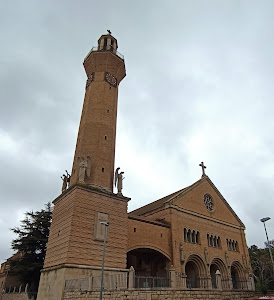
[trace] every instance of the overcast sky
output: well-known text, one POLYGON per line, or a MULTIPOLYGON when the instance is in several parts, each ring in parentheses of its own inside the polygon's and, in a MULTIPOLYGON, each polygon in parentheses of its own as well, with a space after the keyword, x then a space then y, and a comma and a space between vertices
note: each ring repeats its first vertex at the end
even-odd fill
POLYGON ((270 239, 274 239, 274 156, 273 119, 274 71, 274 1, 230 0, 124 1, 68 1, 27 1, 0 1, 0 193, 0 263, 13 253, 9 246, 14 236, 9 229, 18 226, 26 211, 43 209, 44 204, 55 199, 60 193, 62 183, 60 177, 66 169, 71 170, 85 89, 86 77, 82 64, 84 58, 93 46, 97 45, 97 39, 109 29, 118 40, 119 52, 125 56, 127 75, 119 87, 117 135, 116 144, 116 163, 125 173, 123 194, 132 198, 129 204, 130 211, 193 183, 201 177, 200 161, 205 161, 207 174, 246 226, 247 244, 263 247, 265 235, 261 218, 268 216, 273 218, 266 223, 270 239))

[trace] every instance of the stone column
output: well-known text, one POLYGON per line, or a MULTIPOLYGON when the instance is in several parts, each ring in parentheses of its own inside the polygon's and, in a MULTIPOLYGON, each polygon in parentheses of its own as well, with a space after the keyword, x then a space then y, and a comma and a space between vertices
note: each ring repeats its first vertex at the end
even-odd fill
POLYGON ((206 276, 208 277, 203 277, 203 281, 201 281, 205 283, 204 284, 200 286, 202 287, 200 288, 212 289, 212 280, 211 276, 206 276))
POLYGON ((217 270, 215 274, 216 276, 216 285, 218 290, 221 290, 222 288, 221 278, 221 274, 219 270, 217 270))
POLYGON ((128 281, 129 279, 128 285, 128 289, 133 289, 134 287, 134 283, 135 271, 132 265, 129 270, 129 277, 128 281))
POLYGON ((229 287, 232 291, 233 287, 232 278, 230 276, 229 278, 229 287))
POLYGON ((92 289, 93 278, 91 275, 88 279, 88 291, 91 291, 92 289))
POLYGON ((170 287, 172 288, 176 288, 176 277, 175 270, 173 266, 174 265, 172 265, 169 271, 170 273, 170 287))
POLYGON ((181 283, 182 281, 182 286, 180 287, 184 288, 187 288, 187 283, 186 278, 187 280, 187 275, 186 274, 182 274, 181 276, 182 280, 181 283))
POLYGON ((253 274, 251 274, 249 275, 248 286, 248 290, 255 291, 255 284, 253 274))

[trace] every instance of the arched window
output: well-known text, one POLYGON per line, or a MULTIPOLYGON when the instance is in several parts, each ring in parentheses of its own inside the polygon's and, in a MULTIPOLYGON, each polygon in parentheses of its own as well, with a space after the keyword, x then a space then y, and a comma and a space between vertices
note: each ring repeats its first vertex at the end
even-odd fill
POLYGON ((215 235, 213 238, 213 246, 216 247, 217 247, 217 240, 215 235))
POLYGON ((214 244, 213 241, 213 235, 211 235, 210 238, 210 245, 212 248, 214 244))
POLYGON ((191 231, 192 230, 188 229, 187 234, 187 242, 191 242, 191 231))
POLYGON ((220 237, 218 235, 217 242, 217 247, 220 248, 221 248, 220 241, 220 237))
POLYGON ((235 248, 236 250, 234 251, 239 251, 239 248, 237 240, 235 244, 235 248))
POLYGON ((232 250, 232 242, 230 238, 229 241, 229 250, 232 250))
POLYGON ((192 232, 192 243, 196 243, 196 233, 194 229, 192 232))
POLYGON ((199 231, 193 229, 185 228, 184 229, 184 241, 187 242, 197 244, 201 243, 200 242, 200 235, 199 231))
POLYGON ((196 238, 196 243, 200 244, 200 235, 199 231, 197 231, 196 238))

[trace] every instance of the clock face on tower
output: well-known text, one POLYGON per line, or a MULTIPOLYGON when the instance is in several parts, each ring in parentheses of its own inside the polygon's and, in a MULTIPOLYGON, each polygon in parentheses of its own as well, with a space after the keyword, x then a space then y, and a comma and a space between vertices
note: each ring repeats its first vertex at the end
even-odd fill
POLYGON ((117 87, 117 79, 111 74, 107 72, 105 72, 105 81, 109 83, 111 85, 115 87, 117 87))

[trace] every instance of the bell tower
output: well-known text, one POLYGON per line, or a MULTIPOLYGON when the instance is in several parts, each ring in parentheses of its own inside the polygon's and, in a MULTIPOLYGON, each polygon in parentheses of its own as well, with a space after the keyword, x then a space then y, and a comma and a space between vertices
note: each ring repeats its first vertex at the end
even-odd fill
POLYGON ((66 280, 88 277, 99 277, 102 263, 104 236, 104 224, 109 224, 106 233, 105 258, 105 274, 119 276, 125 274, 127 251, 128 229, 127 202, 131 199, 124 196, 121 192, 121 177, 123 173, 118 174, 118 192, 113 194, 113 184, 115 149, 117 110, 118 88, 119 84, 126 74, 123 56, 117 52, 118 45, 116 39, 110 34, 102 35, 98 41, 98 47, 92 49, 84 60, 84 68, 87 75, 86 88, 71 176, 63 174, 63 182, 62 193, 53 201, 54 205, 52 220, 44 265, 39 283, 38 300, 57 300, 62 299, 66 280), (71 182, 68 189, 67 182, 71 182))
POLYGON ((110 34, 100 36, 98 43, 98 47, 91 50, 85 59, 83 64, 87 75, 86 90, 79 129, 74 159, 70 181, 70 185, 77 183, 87 184, 100 187, 112 192, 113 188, 114 161, 115 155, 116 126, 117 112, 118 86, 122 79, 126 76, 124 60, 122 55, 117 52, 118 45, 116 39, 110 34))

